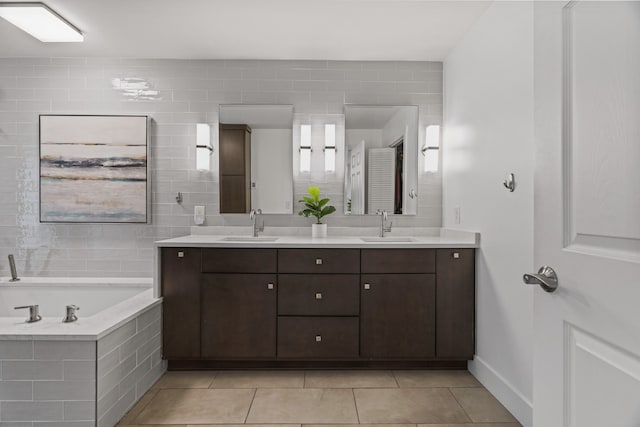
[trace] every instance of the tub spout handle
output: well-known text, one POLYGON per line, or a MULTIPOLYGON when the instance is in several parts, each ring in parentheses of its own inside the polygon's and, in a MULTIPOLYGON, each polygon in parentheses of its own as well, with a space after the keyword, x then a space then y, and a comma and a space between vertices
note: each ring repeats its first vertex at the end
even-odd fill
POLYGON ((64 318, 63 319, 63 323, 70 323, 78 320, 76 313, 80 308, 78 306, 74 305, 67 305, 66 308, 66 314, 64 318))
POLYGON ((42 318, 39 314, 39 305, 31 305, 29 306, 22 306, 14 307, 14 309, 29 309, 29 317, 26 321, 26 323, 32 323, 40 321, 42 318))

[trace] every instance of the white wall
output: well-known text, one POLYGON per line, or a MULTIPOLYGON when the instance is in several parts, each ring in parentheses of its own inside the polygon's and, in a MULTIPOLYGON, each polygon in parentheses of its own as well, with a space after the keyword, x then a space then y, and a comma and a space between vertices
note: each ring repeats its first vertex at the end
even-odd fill
POLYGON ((445 117, 443 151, 443 225, 448 227, 481 231, 481 246, 477 258, 477 348, 475 360, 469 364, 469 369, 526 427, 532 424, 532 390, 533 290, 521 283, 522 274, 533 270, 533 176, 534 167, 533 117, 533 9, 530 2, 494 2, 445 60, 445 117), (511 194, 501 184, 509 172, 516 173, 517 190, 511 194), (460 223, 456 224, 454 210, 460 207, 460 223))
POLYGON ((257 129, 253 128, 251 138, 252 145, 251 150, 251 176, 256 188, 252 188, 252 207, 261 209, 264 214, 271 214, 293 214, 293 179, 291 166, 292 160, 292 129, 257 129))

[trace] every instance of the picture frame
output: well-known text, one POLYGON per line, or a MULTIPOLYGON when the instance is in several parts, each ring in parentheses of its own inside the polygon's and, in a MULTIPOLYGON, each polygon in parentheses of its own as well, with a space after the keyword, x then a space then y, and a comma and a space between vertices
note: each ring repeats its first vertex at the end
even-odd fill
POLYGON ((145 115, 118 115, 40 114, 39 119, 39 219, 41 223, 66 223, 149 224, 151 220, 150 204, 149 117, 145 115))

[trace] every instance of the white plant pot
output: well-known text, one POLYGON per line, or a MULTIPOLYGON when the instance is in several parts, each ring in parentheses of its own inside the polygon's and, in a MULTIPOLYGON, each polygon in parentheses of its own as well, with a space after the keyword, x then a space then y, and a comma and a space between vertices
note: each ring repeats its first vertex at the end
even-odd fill
POLYGON ((326 238, 327 236, 327 224, 314 224, 316 223, 312 224, 312 238, 326 238))

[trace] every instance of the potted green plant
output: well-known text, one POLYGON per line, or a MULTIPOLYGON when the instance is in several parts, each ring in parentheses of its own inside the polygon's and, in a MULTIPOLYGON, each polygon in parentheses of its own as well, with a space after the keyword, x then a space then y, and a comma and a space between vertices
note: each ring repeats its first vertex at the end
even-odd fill
POLYGON ((327 198, 320 199, 320 190, 318 186, 312 186, 307 189, 310 196, 305 196, 299 202, 304 204, 304 209, 298 212, 298 214, 307 218, 311 216, 316 217, 316 223, 312 224, 312 237, 327 237, 327 224, 322 222, 322 218, 336 211, 335 207, 327 204, 331 200, 327 198))

